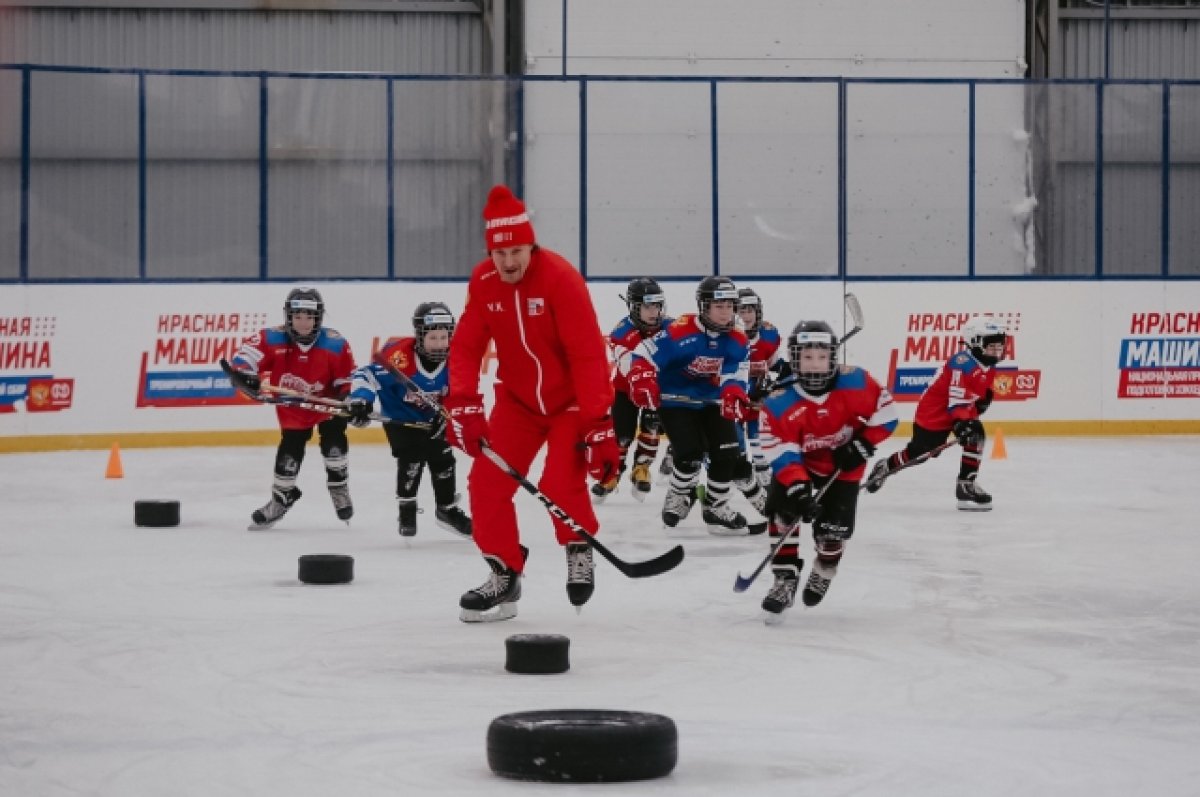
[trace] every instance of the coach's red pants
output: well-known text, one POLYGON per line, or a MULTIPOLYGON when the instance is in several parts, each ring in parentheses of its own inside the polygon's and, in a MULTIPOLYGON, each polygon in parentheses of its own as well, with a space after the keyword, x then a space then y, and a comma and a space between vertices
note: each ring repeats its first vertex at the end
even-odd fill
MULTIPOLYGON (((587 488, 585 460, 581 444, 583 436, 578 411, 572 410, 549 417, 530 412, 500 389, 488 423, 488 437, 491 448, 521 474, 527 475, 531 464, 544 443, 547 447, 542 475, 536 486, 586 530, 595 535, 598 525, 587 488)), ((511 569, 522 572, 524 568, 516 511, 513 500, 520 484, 481 454, 473 462, 468 481, 474 540, 483 554, 499 556, 511 569)), ((579 538, 565 524, 554 518, 556 539, 563 545, 579 538)))

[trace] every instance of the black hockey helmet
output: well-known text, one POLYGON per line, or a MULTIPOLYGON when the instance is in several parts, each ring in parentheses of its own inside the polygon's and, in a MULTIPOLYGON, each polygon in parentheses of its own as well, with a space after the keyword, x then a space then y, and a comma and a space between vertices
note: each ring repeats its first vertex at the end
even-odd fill
POLYGON ((286 297, 284 305, 285 327, 289 335, 295 342, 306 345, 315 341, 322 327, 324 312, 324 303, 320 293, 315 288, 299 287, 291 290, 286 297), (304 335, 297 334, 293 325, 293 315, 297 312, 307 312, 315 315, 316 322, 311 333, 304 335))
POLYGON ((723 332, 732 329, 736 323, 736 313, 729 324, 719 325, 712 322, 708 317, 709 305, 715 301, 732 300, 736 304, 738 300, 738 292, 736 287, 730 279, 720 276, 709 276, 700 281, 695 293, 700 323, 705 329, 715 332, 723 332))
POLYGON ((839 339, 829 324, 823 321, 801 321, 794 328, 788 339, 788 350, 790 364, 798 382, 805 391, 814 395, 821 395, 832 389, 837 376, 839 339), (806 371, 801 368, 801 355, 804 350, 810 348, 826 349, 829 353, 829 363, 826 369, 819 371, 806 371))
POLYGON ((425 335, 428 331, 445 329, 452 338, 457 321, 448 306, 441 302, 423 302, 415 309, 412 320, 415 334, 415 348, 418 354, 429 360, 436 362, 444 361, 448 354, 448 349, 436 350, 426 350, 425 345, 425 335))
POLYGON ((996 365, 1001 358, 991 356, 985 353, 985 349, 990 345, 998 344, 1005 345, 1007 341, 1007 336, 1004 325, 993 317, 981 316, 975 316, 970 319, 964 327, 963 334, 963 341, 977 360, 984 365, 990 367, 996 365))
POLYGON ((657 332, 661 327, 661 314, 665 312, 665 294, 657 281, 648 277, 637 277, 629 282, 625 294, 621 297, 627 305, 629 319, 640 332, 646 335, 657 332), (640 310, 643 305, 658 305, 660 312, 660 321, 653 324, 646 324, 641 319, 640 310))
POLYGON ((738 291, 738 303, 737 307, 739 312, 746 308, 753 308, 755 312, 755 321, 753 325, 745 327, 746 333, 752 338, 756 336, 761 327, 763 320, 763 306, 762 301, 758 294, 751 288, 740 288, 738 291))

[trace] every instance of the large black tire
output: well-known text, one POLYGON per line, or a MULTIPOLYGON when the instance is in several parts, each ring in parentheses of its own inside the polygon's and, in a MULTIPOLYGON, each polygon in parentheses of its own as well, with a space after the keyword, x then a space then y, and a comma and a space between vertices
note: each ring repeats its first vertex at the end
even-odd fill
POLYGON ((517 634, 506 638, 506 671, 523 674, 554 674, 566 672, 569 668, 569 640, 566 636, 547 634, 517 634))
POLYGON ((321 585, 350 583, 353 579, 353 557, 339 554, 313 554, 300 556, 298 564, 298 579, 305 584, 316 584, 321 585))
POLYGON ((493 720, 487 731, 487 751, 489 767, 497 774, 512 779, 552 782, 615 782, 644 780, 666 776, 675 768, 678 753, 677 731, 672 719, 661 715, 641 712, 570 709, 533 711, 503 715, 493 720))
POLYGON ((172 527, 180 525, 180 502, 176 500, 137 500, 134 505, 134 521, 136 526, 143 527, 172 527))

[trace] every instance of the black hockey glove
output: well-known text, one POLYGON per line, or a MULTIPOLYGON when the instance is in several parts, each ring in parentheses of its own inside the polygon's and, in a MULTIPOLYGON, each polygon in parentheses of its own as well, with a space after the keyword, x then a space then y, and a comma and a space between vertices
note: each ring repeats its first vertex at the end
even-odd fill
POLYGON ((848 442, 833 450, 832 454, 835 465, 844 473, 853 471, 864 465, 868 461, 875 451, 875 446, 861 437, 854 437, 848 442))
POLYGON ((349 421, 351 425, 357 428, 363 428, 369 426, 371 421, 372 403, 360 398, 350 399, 347 405, 347 409, 349 414, 349 421))
POLYGON ((984 428, 978 419, 972 419, 968 420, 960 420, 955 423, 953 427, 953 433, 963 447, 969 447, 978 446, 982 444, 985 438, 984 428))
POLYGON ((261 380, 260 375, 246 371, 238 370, 236 378, 243 388, 257 394, 261 389, 261 380))
POLYGON ((814 500, 811 481, 799 481, 787 486, 776 480, 772 480, 764 513, 769 518, 775 518, 780 525, 792 526, 799 520, 810 524, 817 514, 818 506, 814 500))
POLYGON ((981 415, 989 408, 994 398, 994 394, 992 389, 988 388, 984 396, 975 401, 975 407, 978 414, 981 415))

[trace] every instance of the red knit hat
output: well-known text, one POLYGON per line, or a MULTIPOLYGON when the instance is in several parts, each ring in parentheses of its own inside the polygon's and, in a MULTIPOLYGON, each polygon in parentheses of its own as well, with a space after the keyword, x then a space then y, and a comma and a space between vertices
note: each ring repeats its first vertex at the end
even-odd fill
POLYGON ((485 221, 485 238, 488 252, 495 249, 535 243, 535 234, 524 203, 513 195, 505 185, 496 185, 490 190, 483 214, 485 221))

